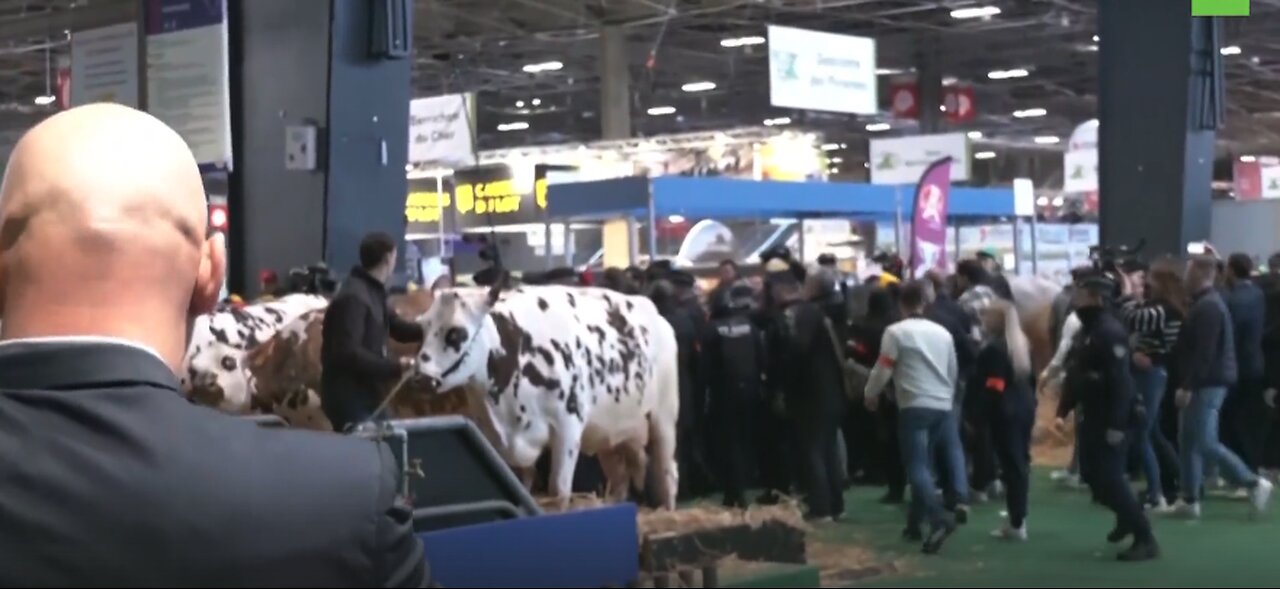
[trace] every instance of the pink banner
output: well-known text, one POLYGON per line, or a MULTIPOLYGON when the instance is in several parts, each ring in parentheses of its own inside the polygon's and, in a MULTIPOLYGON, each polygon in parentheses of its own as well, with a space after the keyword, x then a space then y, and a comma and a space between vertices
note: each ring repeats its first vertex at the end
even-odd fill
POLYGON ((930 270, 937 269, 945 272, 947 268, 947 229, 952 158, 946 157, 935 162, 927 168, 916 187, 911 228, 911 249, 910 256, 913 277, 920 277, 930 270))

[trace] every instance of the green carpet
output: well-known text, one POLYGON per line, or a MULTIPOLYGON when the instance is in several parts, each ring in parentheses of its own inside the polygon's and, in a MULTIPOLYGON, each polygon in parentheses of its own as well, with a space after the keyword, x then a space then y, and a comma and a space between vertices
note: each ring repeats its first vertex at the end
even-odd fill
POLYGON ((855 543, 873 548, 883 563, 893 563, 898 572, 858 585, 868 587, 1046 587, 1077 586, 1100 587, 1266 587, 1280 584, 1280 505, 1260 521, 1249 521, 1247 502, 1218 499, 1206 502, 1204 518, 1199 523, 1157 517, 1153 520, 1164 557, 1152 563, 1132 564, 1115 562, 1116 548, 1106 544, 1105 536, 1115 522, 1108 512, 1090 504, 1086 493, 1058 488, 1041 475, 1032 491, 1029 524, 1030 543, 1010 544, 990 538, 989 532, 999 526, 1003 505, 995 503, 977 507, 969 525, 961 528, 938 557, 922 557, 918 544, 906 544, 899 539, 906 517, 901 509, 877 504, 880 491, 869 489, 851 492, 847 521, 825 526, 814 533, 823 541, 855 543))

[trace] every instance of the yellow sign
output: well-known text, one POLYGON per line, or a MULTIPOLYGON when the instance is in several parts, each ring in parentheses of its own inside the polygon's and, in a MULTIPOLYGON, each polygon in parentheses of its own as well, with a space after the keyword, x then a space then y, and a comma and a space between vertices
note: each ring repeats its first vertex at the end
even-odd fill
POLYGON ((451 206, 453 197, 448 193, 440 193, 433 191, 421 191, 419 192, 411 192, 406 199, 405 211, 406 221, 416 223, 438 223, 441 219, 441 214, 444 208, 451 206))
MULTIPOLYGON (((491 182, 459 185, 455 190, 457 211, 461 214, 500 215, 519 213, 524 195, 517 190, 513 180, 508 179, 491 182)), ((545 179, 539 179, 535 184, 535 204, 540 209, 546 209, 546 199, 547 183, 545 179)))

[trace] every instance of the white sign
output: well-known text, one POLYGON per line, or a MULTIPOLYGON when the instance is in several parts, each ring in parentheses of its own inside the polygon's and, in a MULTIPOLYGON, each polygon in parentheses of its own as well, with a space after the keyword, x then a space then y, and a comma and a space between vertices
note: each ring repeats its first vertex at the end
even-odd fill
POLYGON ((871 183, 876 184, 901 185, 911 185, 916 183, 931 164, 944 157, 952 156, 951 180, 955 182, 969 180, 969 141, 965 133, 924 135, 884 139, 874 139, 870 141, 871 183))
POLYGON ((1280 166, 1270 165, 1263 165, 1260 167, 1261 187, 1261 198, 1268 199, 1280 198, 1280 166))
POLYGON ((459 168, 475 166, 473 98, 471 94, 455 94, 411 100, 409 108, 410 121, 408 159, 409 163, 443 167, 459 168))
POLYGON ((71 39, 71 76, 70 105, 75 106, 98 102, 113 102, 132 107, 138 107, 139 80, 138 75, 138 35, 136 23, 125 23, 106 27, 75 32, 71 39))
POLYGON ((1098 170, 1098 120, 1094 119, 1080 124, 1073 132, 1067 144, 1067 150, 1064 155, 1064 174, 1063 191, 1069 193, 1084 193, 1099 191, 1098 170))
MULTIPOLYGON (((161 31, 147 35, 147 106, 149 112, 170 126, 182 136, 202 166, 229 167, 231 161, 230 116, 225 8, 218 4, 221 14, 188 23, 182 20, 155 24, 161 31)), ((207 8, 213 4, 188 3, 174 6, 179 9, 207 8)))
POLYGON ((1013 182, 1013 186, 1015 211, 1015 215, 1021 217, 1026 217, 1035 216, 1035 204, 1034 185, 1032 180, 1027 178, 1016 178, 1013 182))
POLYGON ((878 112, 876 61, 876 48, 874 39, 775 26, 768 26, 771 104, 777 107, 859 114, 874 114, 878 112))

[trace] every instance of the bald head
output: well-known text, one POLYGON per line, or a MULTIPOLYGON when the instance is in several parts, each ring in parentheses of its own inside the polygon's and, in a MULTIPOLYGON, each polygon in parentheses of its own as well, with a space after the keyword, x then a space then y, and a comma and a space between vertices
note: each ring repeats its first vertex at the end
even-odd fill
POLYGON ((190 319, 215 305, 225 268, 221 241, 206 238, 207 211, 201 177, 192 154, 180 136, 156 118, 125 106, 93 103, 49 117, 26 134, 14 147, 0 192, 0 311, 3 339, 57 336, 106 336, 132 340, 154 348, 175 368, 181 361, 190 319))

